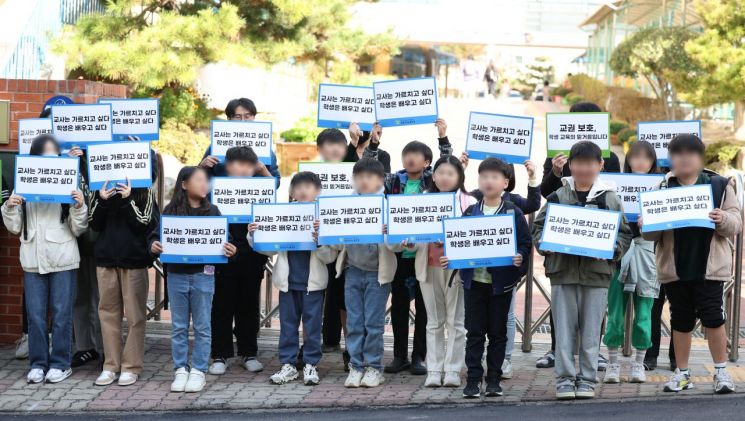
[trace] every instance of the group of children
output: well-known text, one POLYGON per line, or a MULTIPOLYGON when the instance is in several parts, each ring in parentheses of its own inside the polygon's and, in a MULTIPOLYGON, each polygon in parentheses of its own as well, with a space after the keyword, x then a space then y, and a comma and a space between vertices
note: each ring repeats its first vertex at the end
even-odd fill
MULTIPOLYGON (((628 378, 633 382, 645 382, 645 351, 652 346, 653 310, 661 282, 669 299, 677 368, 664 390, 679 391, 692 387, 688 363, 692 331, 698 318, 706 328, 715 369, 714 390, 718 393, 734 392, 734 384, 726 369, 726 338, 724 329, 723 282, 730 277, 732 237, 743 229, 739 206, 730 180, 703 170, 703 143, 694 135, 680 135, 670 142, 669 153, 672 166, 660 188, 711 183, 716 207, 710 215, 716 229, 688 228, 641 234, 642 224, 620 223, 613 259, 600 259, 540 250, 547 206, 540 208, 542 192, 548 203, 623 211, 614 186, 599 179, 605 164, 599 147, 591 142, 576 142, 568 155, 549 159, 543 184, 537 181, 533 162, 524 162, 529 177, 527 198, 514 193, 515 175, 513 166, 497 158, 486 158, 478 166, 478 189, 469 192, 464 185, 468 155, 454 156, 444 120, 436 121, 440 157, 436 160, 427 144, 413 140, 402 149, 403 170, 390 172, 390 156, 379 148, 383 129, 377 124, 367 133, 353 123, 349 128, 351 143, 339 129, 325 129, 316 140, 321 161, 354 162, 352 182, 355 195, 455 192, 456 216, 514 215, 516 251, 509 266, 449 270, 442 242, 321 246, 312 251, 255 252, 252 245, 257 224, 231 224, 223 251, 229 262, 222 265, 166 264, 168 297, 172 320, 172 355, 175 371, 172 392, 196 392, 205 386, 206 374, 223 375, 234 355, 233 334, 242 366, 253 373, 264 369, 257 357, 260 286, 268 256, 276 258, 271 279, 279 293, 279 370, 269 378, 277 385, 297 380, 301 362, 305 385, 320 383, 318 365, 324 353, 338 344, 322 344, 328 319, 338 319, 345 338, 345 387, 375 387, 384 382, 384 374, 405 371, 425 375, 425 387, 460 387, 462 365, 467 371, 463 397, 502 396, 501 380, 512 377, 510 358, 515 336, 515 290, 526 269, 534 245, 542 256, 551 287, 552 350, 550 359, 555 368, 557 399, 594 398, 603 321, 607 318, 604 340, 610 360, 603 380, 607 383, 621 382, 618 350, 623 342, 626 301, 634 300, 632 343, 637 352, 628 378), (390 296, 395 358, 387 365, 383 364, 385 314, 390 296), (408 349, 409 312, 412 299, 416 306, 414 346, 409 360, 408 349), (194 348, 189 361, 189 321, 194 330, 194 348), (524 216, 540 209, 531 228, 524 216)), ((2 206, 2 216, 8 231, 21 235, 21 262, 24 268, 31 362, 28 382, 59 381, 70 375, 70 304, 75 294, 74 280, 80 259, 75 239, 89 227, 99 233, 95 248, 101 301, 98 307, 106 357, 97 385, 134 383, 142 369, 147 267, 164 249, 159 241, 159 216, 152 191, 121 184, 85 195, 73 190, 74 205, 28 203, 14 193, 2 206), (47 349, 46 308, 52 307, 52 352, 47 349), (125 308, 129 325, 128 339, 122 350, 121 323, 125 308)), ((208 153, 199 165, 184 167, 178 174, 173 195, 163 215, 217 216, 220 210, 208 201, 210 176, 218 175, 234 177, 276 176, 276 168, 263 166, 249 147, 229 148, 223 164, 208 153)), ((626 157, 624 173, 658 174, 655 151, 647 142, 636 142, 626 157)), ((299 172, 290 179, 290 201, 314 203, 321 192, 321 180, 313 172, 299 172)), ((232 119, 254 119, 257 109, 249 99, 232 100, 225 112, 232 119)), ((60 149, 52 136, 42 136, 32 142, 32 155, 59 155, 60 149)), ((593 104, 580 103, 572 111, 601 111, 593 104)))

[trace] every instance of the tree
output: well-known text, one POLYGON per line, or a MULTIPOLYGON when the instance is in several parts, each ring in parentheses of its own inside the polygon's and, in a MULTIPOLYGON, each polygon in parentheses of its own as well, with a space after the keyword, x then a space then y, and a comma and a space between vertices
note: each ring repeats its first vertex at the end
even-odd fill
POLYGON ((535 88, 538 86, 543 86, 544 81, 548 81, 550 82, 554 79, 555 69, 549 57, 536 57, 534 62, 525 65, 521 70, 516 82, 524 96, 530 96, 535 88))

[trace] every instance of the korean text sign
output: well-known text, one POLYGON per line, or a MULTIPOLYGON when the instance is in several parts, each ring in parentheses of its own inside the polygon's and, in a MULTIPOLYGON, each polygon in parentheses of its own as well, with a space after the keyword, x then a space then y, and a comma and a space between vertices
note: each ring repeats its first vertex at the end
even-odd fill
POLYGON ((195 264, 204 264, 227 263, 228 258, 224 255, 223 246, 228 240, 228 231, 227 218, 220 216, 202 216, 194 217, 161 215, 161 237, 160 241, 163 248, 163 252, 160 257, 162 263, 195 264))
POLYGON ((272 163, 271 149, 272 147, 272 122, 213 120, 211 124, 211 155, 223 159, 228 149, 235 146, 248 146, 252 148, 261 162, 267 165, 272 163))
POLYGON ((14 193, 21 196, 29 202, 64 203, 73 203, 72 192, 78 188, 79 180, 79 159, 70 157, 56 157, 17 155, 15 161, 14 193))
POLYGON ((359 123, 360 129, 370 131, 375 122, 374 97, 373 87, 327 84, 320 84, 318 95, 318 113, 317 126, 327 128, 347 128, 351 122, 359 123))
POLYGON ((629 222, 636 222, 641 212, 640 205, 638 199, 639 193, 656 189, 663 180, 665 175, 659 174, 643 174, 621 173, 601 173, 599 178, 616 186, 616 192, 621 200, 625 216, 629 222))
POLYGON ((252 204, 257 203, 272 203, 276 202, 276 179, 273 177, 213 177, 211 189, 211 203, 218 207, 221 214, 228 217, 230 223, 247 223, 251 221, 252 204))
POLYGON ((449 261, 449 268, 454 269, 501 266, 511 265, 513 257, 517 254, 516 243, 514 214, 502 214, 485 216, 451 218, 443 219, 442 224, 445 236, 444 247, 445 254, 449 261))
POLYGON ((388 230, 387 243, 392 244, 399 243, 405 240, 412 243, 443 241, 445 236, 442 230, 442 219, 455 217, 455 193, 432 193, 423 195, 389 195, 387 199, 387 212, 388 230))
POLYGON ((112 142, 112 108, 110 104, 77 104, 75 105, 66 105, 52 106, 51 116, 52 124, 52 133, 58 141, 68 147, 77 146, 85 149, 90 142, 112 142))
POLYGON ((43 134, 51 134, 52 130, 52 122, 50 118, 33 118, 31 119, 23 119, 19 120, 18 125, 19 130, 18 135, 18 140, 19 154, 25 155, 29 154, 32 141, 36 137, 43 134))
POLYGON ((610 134, 609 130, 610 118, 609 113, 579 113, 546 113, 546 120, 547 150, 549 158, 561 153, 568 155, 571 148, 575 143, 582 141, 589 141, 599 146, 605 158, 610 157, 610 134))
POLYGON ((126 184, 127 177, 132 188, 146 188, 152 186, 151 155, 150 142, 143 142, 129 141, 127 142, 114 142, 88 145, 88 175, 91 190, 100 190, 105 182, 109 181, 107 188, 115 187, 117 182, 126 184))
POLYGON ((257 224, 258 228, 253 234, 253 248, 257 251, 286 251, 313 250, 317 248, 313 236, 313 227, 316 216, 316 203, 285 203, 261 204, 257 203, 252 206, 253 222, 257 224))
POLYGON ((384 242, 383 227, 383 215, 384 199, 382 195, 362 195, 358 196, 344 196, 318 197, 318 212, 320 224, 319 231, 319 245, 346 244, 365 244, 380 243, 384 242))
POLYGON ((621 222, 621 212, 585 207, 548 203, 540 246, 540 250, 590 257, 606 259, 611 259, 614 254, 616 240, 621 222))
POLYGON ((104 104, 110 104, 112 107, 112 131, 114 140, 126 140, 130 136, 135 136, 142 140, 151 141, 159 139, 159 100, 154 98, 138 98, 134 99, 99 99, 99 103, 104 104))
POLYGON ((690 120, 688 121, 667 121, 645 122, 639 122, 637 126, 637 139, 640 141, 645 141, 653 145, 656 153, 658 165, 664 167, 670 167, 668 152, 668 144, 674 137, 680 134, 693 134, 701 138, 701 121, 697 120, 690 120))
POLYGON ((534 119, 530 117, 525 117, 477 112, 471 112, 469 119, 466 148, 470 158, 483 159, 490 157, 498 157, 510 163, 522 163, 530 158, 533 132, 534 119))
POLYGON ((391 126, 398 126, 434 123, 438 116, 437 90, 435 78, 430 77, 425 78, 414 78, 374 82, 376 120, 384 127, 391 126))
POLYGON ((298 168, 299 172, 309 171, 318 175, 322 184, 321 196, 334 196, 349 195, 353 193, 352 178, 352 171, 355 163, 340 162, 342 163, 308 162, 300 162, 298 168))
POLYGON ((709 213, 714 209, 712 189, 710 184, 669 188, 639 193, 639 200, 641 204, 641 213, 643 220, 642 232, 648 232, 687 227, 695 227, 714 228, 714 224, 709 217, 709 213))

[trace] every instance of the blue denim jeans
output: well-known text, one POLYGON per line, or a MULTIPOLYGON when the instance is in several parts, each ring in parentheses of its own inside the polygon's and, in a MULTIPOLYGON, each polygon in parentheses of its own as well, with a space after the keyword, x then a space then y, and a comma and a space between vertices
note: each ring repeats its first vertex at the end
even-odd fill
POLYGON ((350 355, 352 367, 358 370, 363 370, 366 366, 382 370, 382 361, 384 349, 383 335, 384 331, 385 309, 391 289, 391 284, 378 284, 378 271, 366 271, 350 266, 345 272, 345 302, 347 310, 347 323, 346 348, 350 355))
POLYGON ((76 288, 76 270, 70 270, 45 274, 24 272, 24 284, 26 309, 28 321, 29 359, 31 368, 37 368, 45 370, 52 368, 63 370, 70 369, 72 354, 72 312, 76 288), (52 334, 52 349, 50 354, 48 339, 47 314, 51 308, 52 334))
POLYGON ((278 349, 280 364, 296 364, 299 350, 299 336, 298 332, 302 320, 303 330, 303 361, 308 364, 317 365, 321 358, 321 331, 323 315, 324 290, 316 291, 289 290, 288 292, 279 292, 280 335, 278 349))
POLYGON ((169 273, 167 278, 169 302, 172 322, 172 356, 175 368, 193 368, 203 372, 207 372, 211 346, 211 310, 214 291, 214 276, 201 273, 191 274, 169 273), (189 347, 188 336, 190 317, 193 321, 194 341, 191 366, 188 362, 188 351, 189 347))

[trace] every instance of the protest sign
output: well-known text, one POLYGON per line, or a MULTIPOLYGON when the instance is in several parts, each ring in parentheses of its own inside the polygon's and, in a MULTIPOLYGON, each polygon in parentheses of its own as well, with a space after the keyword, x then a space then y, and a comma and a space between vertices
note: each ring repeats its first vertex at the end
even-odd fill
POLYGON ((375 95, 375 110, 376 120, 382 127, 434 123, 438 116, 437 90, 435 78, 430 77, 415 78, 392 80, 377 82, 373 84, 375 95))
POLYGON ((451 218, 442 219, 442 228, 445 237, 444 246, 444 252, 449 261, 448 268, 453 269, 501 266, 511 265, 513 257, 517 254, 516 243, 514 214, 451 218))
POLYGON ((621 200, 624 214, 629 222, 636 222, 641 211, 638 199, 638 193, 656 189, 664 179, 664 174, 644 174, 622 173, 600 173, 600 179, 616 186, 616 192, 621 200))
POLYGON ((539 250, 550 251, 567 254, 605 259, 611 259, 614 254, 616 240, 621 222, 621 212, 594 208, 548 203, 539 250))
POLYGON ((318 95, 318 109, 317 126, 327 128, 347 128, 351 122, 357 122, 361 130, 370 131, 375 122, 374 97, 374 91, 372 87, 330 84, 320 84, 318 95))
POLYGON ((227 218, 220 216, 177 216, 161 215, 161 227, 160 240, 163 250, 160 259, 162 263, 197 264, 204 264, 227 263, 228 259, 224 254, 223 247, 228 240, 228 227, 227 218))
POLYGON ((318 213, 320 222, 319 235, 319 245, 346 244, 365 244, 380 243, 384 242, 383 227, 383 215, 384 197, 380 195, 360 195, 358 196, 334 196, 318 198, 318 213))
POLYGON ((73 157, 17 155, 15 161, 14 194, 20 195, 29 202, 64 203, 73 203, 74 201, 71 196, 72 192, 78 188, 79 180, 79 158, 73 157))
POLYGON ((139 140, 150 141, 159 139, 159 99, 151 98, 121 99, 110 99, 99 99, 99 104, 110 104, 112 107, 112 129, 113 139, 117 141, 126 140, 131 136, 136 136, 139 140))
POLYGON ((432 242, 445 240, 441 221, 445 218, 455 217, 455 193, 430 193, 422 195, 389 195, 387 201, 387 214, 388 228, 387 243, 392 244, 399 243, 406 240, 410 243, 432 242))
POLYGON ((30 153, 30 149, 33 139, 42 134, 51 134, 52 130, 52 122, 50 118, 34 118, 30 119, 22 119, 18 121, 18 142, 19 154, 26 155, 30 153))
POLYGON ((342 163, 308 162, 300 162, 298 166, 298 172, 309 171, 318 175, 322 183, 322 187, 321 196, 334 196, 349 195, 353 193, 352 178, 352 171, 355 163, 340 162, 342 163))
POLYGON ((670 167, 668 152, 668 144, 674 137, 680 134, 692 134, 702 138, 700 120, 688 120, 686 121, 671 121, 639 122, 637 125, 637 140, 641 141, 645 141, 653 145, 656 153, 658 166, 665 167, 670 167))
POLYGON ((469 119, 466 148, 470 158, 479 159, 485 159, 489 157, 496 157, 513 164, 522 163, 530 158, 531 151, 534 119, 530 117, 525 117, 477 112, 471 112, 469 119))
POLYGON ((221 215, 229 217, 229 223, 247 223, 251 221, 252 204, 276 203, 276 179, 272 177, 213 177, 211 189, 211 203, 219 208, 221 215))
POLYGON ((78 146, 84 150, 90 142, 112 142, 112 108, 110 104, 76 104, 74 105, 56 105, 51 107, 52 132, 58 142, 66 147, 78 146))
POLYGON ((605 158, 610 157, 610 136, 609 131, 610 117, 609 113, 576 112, 578 113, 546 113, 547 157, 552 157, 560 153, 568 155, 571 148, 575 143, 582 141, 589 141, 599 146, 605 158))
POLYGON ((211 123, 211 155, 223 159, 228 149, 235 146, 248 146, 252 148, 261 162, 267 165, 272 164, 272 122, 248 121, 214 120, 211 123))
POLYGON ((253 234, 253 249, 257 251, 285 251, 316 250, 317 246, 313 238, 313 225, 316 218, 316 203, 257 203, 252 205, 253 222, 257 224, 258 228, 253 234))
POLYGON ((105 182, 109 181, 107 188, 115 187, 117 183, 127 184, 127 177, 132 188, 146 188, 152 186, 151 156, 150 142, 143 142, 129 141, 127 142, 112 142, 100 144, 92 144, 88 146, 88 179, 91 190, 100 190, 105 182))
POLYGON ((714 224, 708 215, 714 208, 713 196, 710 184, 705 184, 662 189, 638 193, 641 206, 641 213, 643 220, 642 232, 648 232, 687 227, 715 228, 714 224))

